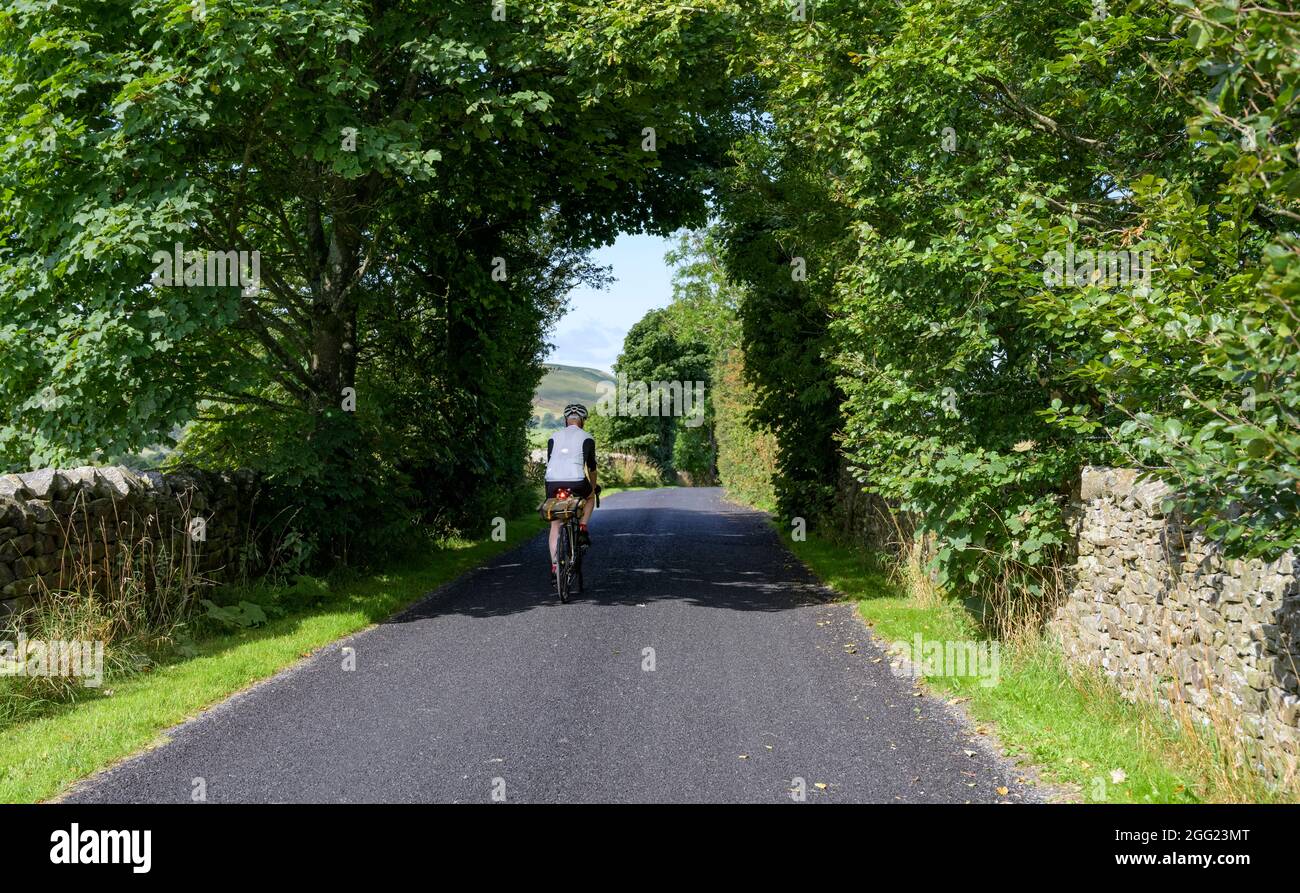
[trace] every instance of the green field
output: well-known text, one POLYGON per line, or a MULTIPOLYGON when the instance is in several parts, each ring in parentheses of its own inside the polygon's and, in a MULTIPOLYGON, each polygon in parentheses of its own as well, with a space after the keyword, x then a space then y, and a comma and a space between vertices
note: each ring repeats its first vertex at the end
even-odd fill
POLYGON ((601 382, 613 382, 612 376, 598 369, 552 364, 547 364, 546 372, 535 393, 533 404, 533 417, 541 423, 547 414, 557 417, 568 403, 579 402, 592 408, 600 393, 597 388, 601 382))

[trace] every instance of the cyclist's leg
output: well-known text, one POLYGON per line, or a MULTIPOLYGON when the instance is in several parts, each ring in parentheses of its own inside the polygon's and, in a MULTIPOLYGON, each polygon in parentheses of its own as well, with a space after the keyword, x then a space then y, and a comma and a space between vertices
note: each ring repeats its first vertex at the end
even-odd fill
MULTIPOLYGON (((562 525, 562 521, 554 520, 550 524, 550 528, 548 540, 549 546, 548 552, 552 569, 557 565, 557 547, 560 529, 562 525)), ((555 498, 559 489, 566 489, 570 486, 563 482, 557 482, 547 481, 545 487, 545 494, 547 499, 555 498)))
POLYGON ((553 520, 550 525, 549 538, 549 552, 552 566, 556 566, 557 545, 561 526, 563 522, 557 520, 553 520))
POLYGON ((590 520, 595 503, 594 489, 589 480, 582 482, 575 491, 583 496, 583 506, 581 515, 578 520, 580 525, 579 541, 582 546, 589 546, 591 542, 587 526, 590 520))

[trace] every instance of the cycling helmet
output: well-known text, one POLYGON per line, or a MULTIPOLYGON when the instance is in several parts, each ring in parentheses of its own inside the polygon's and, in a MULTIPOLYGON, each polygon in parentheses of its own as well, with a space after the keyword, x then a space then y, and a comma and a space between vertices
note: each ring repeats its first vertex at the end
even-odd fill
POLYGON ((584 405, 576 403, 565 406, 563 413, 563 417, 567 419, 575 416, 584 421, 588 418, 588 411, 584 405))

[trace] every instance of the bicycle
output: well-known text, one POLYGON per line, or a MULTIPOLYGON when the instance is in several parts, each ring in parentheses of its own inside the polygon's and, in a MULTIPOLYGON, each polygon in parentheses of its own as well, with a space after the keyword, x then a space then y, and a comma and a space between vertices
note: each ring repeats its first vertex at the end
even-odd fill
MULTIPOLYGON (((585 547, 579 545, 579 521, 585 508, 586 498, 572 496, 569 491, 562 488, 556 491, 556 497, 543 503, 543 507, 551 505, 549 520, 563 520, 557 543, 556 564, 556 588, 560 603, 567 603, 572 592, 582 593, 584 589, 582 566, 585 547)), ((596 487, 591 498, 596 499, 596 508, 600 507, 600 488, 596 487)))

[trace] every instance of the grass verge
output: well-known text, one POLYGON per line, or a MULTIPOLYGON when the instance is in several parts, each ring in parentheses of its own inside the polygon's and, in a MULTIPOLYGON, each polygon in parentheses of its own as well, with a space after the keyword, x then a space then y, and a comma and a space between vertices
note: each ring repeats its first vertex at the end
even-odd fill
POLYGON ((73 703, 51 704, 39 714, 0 726, 0 803, 31 802, 53 798, 76 781, 124 757, 165 740, 160 737, 165 730, 309 655, 312 651, 383 620, 440 586, 541 531, 542 521, 531 517, 508 523, 505 542, 448 540, 425 554, 388 569, 333 586, 316 606, 250 629, 210 636, 193 643, 190 656, 161 662, 149 672, 105 680, 104 686, 73 703))
MULTIPOLYGON (((986 687, 977 676, 935 676, 924 679, 928 688, 963 704, 978 727, 993 734, 1010 753, 1035 765, 1046 781, 1064 785, 1083 802, 1144 803, 1243 802, 1296 802, 1295 792, 1270 790, 1263 782, 1225 776, 1218 762, 1220 751, 1203 736, 1187 732, 1154 705, 1128 702, 1101 674, 1068 668, 1059 651, 1045 640, 1001 647, 997 683, 986 687)), ((975 621, 956 600, 912 596, 890 579, 878 557, 857 549, 845 548, 813 533, 803 542, 794 542, 782 531, 788 546, 823 582, 856 604, 859 614, 885 644, 913 642, 918 633, 927 642, 965 642, 985 639, 975 621)))

